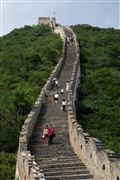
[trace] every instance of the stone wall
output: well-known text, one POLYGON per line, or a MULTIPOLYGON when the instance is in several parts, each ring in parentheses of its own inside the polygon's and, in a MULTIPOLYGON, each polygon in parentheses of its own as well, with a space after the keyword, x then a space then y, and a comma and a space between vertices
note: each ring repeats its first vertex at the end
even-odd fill
POLYGON ((76 48, 76 61, 75 61, 70 84, 70 89, 68 95, 68 115, 69 131, 70 141, 73 148, 78 157, 82 160, 93 175, 95 180, 120 180, 120 160, 116 158, 116 156, 114 152, 110 150, 104 148, 101 141, 97 140, 99 139, 89 137, 89 134, 83 132, 83 130, 80 124, 79 125, 76 119, 75 108, 75 107, 74 103, 76 99, 76 89, 79 83, 80 67, 79 52, 79 48, 76 36, 73 31, 76 48))
POLYGON ((43 87, 40 94, 35 103, 32 110, 31 111, 28 115, 23 125, 20 133, 19 142, 19 146, 18 150, 17 157, 16 171, 15 180, 44 180, 44 175, 42 172, 42 170, 40 170, 35 160, 34 156, 31 155, 30 151, 28 151, 28 143, 31 135, 34 129, 35 124, 39 114, 42 106, 45 101, 46 92, 50 89, 53 83, 53 78, 55 78, 58 74, 63 63, 65 55, 65 48, 66 42, 64 32, 62 28, 60 27, 58 28, 57 28, 56 32, 60 32, 59 33, 63 40, 63 44, 62 55, 59 61, 54 70, 51 74, 46 83, 43 87))
MULTIPOLYGON (((95 180, 120 180, 120 160, 116 158, 116 157, 115 153, 110 150, 104 149, 102 142, 95 138, 93 138, 89 137, 89 134, 83 132, 83 130, 81 126, 77 123, 75 110, 75 106, 74 102, 75 102, 77 97, 76 90, 78 86, 79 82, 80 72, 80 63, 79 54, 80 54, 76 36, 73 31, 69 28, 68 29, 73 32, 75 44, 76 46, 76 59, 74 65, 70 83, 70 89, 68 95, 68 115, 69 131, 70 141, 73 148, 78 157, 82 160, 93 175, 95 180)), ((27 150, 29 140, 35 125, 37 119, 41 109, 43 103, 45 103, 45 94, 51 87, 53 82, 53 78, 56 77, 59 72, 65 57, 65 34, 62 27, 56 27, 55 32, 60 34, 60 35, 63 40, 63 46, 62 55, 59 62, 58 63, 54 70, 51 74, 46 83, 42 89, 40 94, 35 103, 33 108, 26 119, 23 126, 21 130, 19 141, 19 147, 17 157, 16 174, 16 178, 14 179, 25 180, 44 180, 44 175, 37 165, 35 161, 34 156, 31 155, 30 151, 27 150)))

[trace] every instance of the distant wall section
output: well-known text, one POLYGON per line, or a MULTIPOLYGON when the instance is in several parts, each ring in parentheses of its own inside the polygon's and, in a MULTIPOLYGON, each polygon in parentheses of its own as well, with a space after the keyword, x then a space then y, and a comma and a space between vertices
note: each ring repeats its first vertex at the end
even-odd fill
POLYGON ((39 17, 38 20, 38 25, 47 25, 54 29, 55 29, 56 25, 56 20, 54 16, 51 21, 50 17, 39 17))

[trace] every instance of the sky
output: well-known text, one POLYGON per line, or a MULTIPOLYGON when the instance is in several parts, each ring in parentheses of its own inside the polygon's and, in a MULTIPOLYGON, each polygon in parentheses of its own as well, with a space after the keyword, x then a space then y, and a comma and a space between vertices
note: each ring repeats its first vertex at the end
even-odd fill
POLYGON ((112 27, 116 29, 120 29, 120 0, 48 0, 43 0, 45 1, 39 0, 0 0, 0 36, 2 36, 8 33, 14 29, 15 28, 25 27, 23 26, 26 25, 37 25, 38 21, 38 17, 53 17, 55 11, 55 16, 58 23, 62 25, 66 25, 87 24, 103 28, 110 28, 112 27))

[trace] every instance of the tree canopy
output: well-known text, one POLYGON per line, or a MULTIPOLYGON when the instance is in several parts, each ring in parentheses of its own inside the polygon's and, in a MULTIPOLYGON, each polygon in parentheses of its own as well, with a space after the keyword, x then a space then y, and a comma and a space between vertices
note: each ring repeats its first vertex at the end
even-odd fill
POLYGON ((81 83, 78 90, 78 105, 77 103, 78 109, 77 114, 78 122, 83 126, 84 130, 88 132, 92 136, 96 137, 103 141, 105 147, 111 149, 116 152, 119 157, 120 155, 120 132, 119 134, 120 128, 120 92, 120 30, 116 30, 112 28, 103 29, 96 27, 80 25, 73 26, 73 28, 77 36, 80 45, 81 59, 80 58, 81 66, 81 83))

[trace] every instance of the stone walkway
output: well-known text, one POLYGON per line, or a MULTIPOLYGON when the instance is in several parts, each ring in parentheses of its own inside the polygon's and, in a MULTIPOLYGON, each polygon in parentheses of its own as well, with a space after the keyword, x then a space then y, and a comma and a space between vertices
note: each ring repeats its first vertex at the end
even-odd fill
POLYGON ((31 152, 35 157, 36 161, 41 169, 42 169, 45 176, 46 180, 64 180, 68 179, 71 180, 88 179, 92 179, 92 177, 86 167, 74 153, 69 141, 68 127, 67 116, 67 112, 63 112, 60 107, 61 107, 61 102, 64 97, 67 101, 67 92, 65 92, 63 96, 61 94, 57 105, 54 102, 54 97, 51 95, 55 92, 56 92, 60 93, 61 87, 62 89, 63 87, 65 91, 66 82, 69 82, 71 78, 72 71, 73 65, 74 62, 76 57, 75 53, 76 51, 75 46, 71 44, 67 44, 66 51, 66 56, 65 61, 63 65, 59 74, 58 79, 60 86, 59 90, 57 88, 53 86, 50 91, 48 96, 46 98, 46 103, 42 108, 42 110, 36 123, 35 128, 29 143, 29 149, 31 152), (54 139, 54 143, 53 145, 43 146, 42 132, 45 125, 46 124, 51 124, 55 127, 56 136, 54 139))

